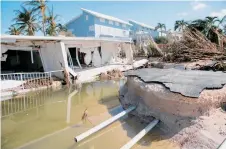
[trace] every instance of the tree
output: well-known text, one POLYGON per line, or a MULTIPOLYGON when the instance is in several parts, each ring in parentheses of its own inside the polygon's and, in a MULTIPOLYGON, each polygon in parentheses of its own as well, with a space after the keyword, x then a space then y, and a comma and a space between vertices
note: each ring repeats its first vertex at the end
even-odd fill
POLYGON ((14 25, 12 25, 7 29, 9 30, 5 33, 7 33, 11 35, 18 35, 22 34, 22 30, 14 25))
POLYGON ((56 36, 59 30, 58 27, 59 27, 62 29, 63 29, 63 26, 61 24, 59 25, 59 24, 57 25, 58 20, 57 20, 59 16, 60 15, 54 15, 53 11, 53 7, 52 6, 52 10, 49 10, 48 8, 48 15, 46 19, 48 24, 47 26, 48 26, 46 30, 46 34, 50 35, 51 36, 56 36))
POLYGON ((60 31, 67 32, 68 31, 66 26, 65 26, 60 23, 58 25, 57 23, 58 32, 62 32, 60 31))
POLYGON ((45 37, 46 33, 46 27, 45 27, 47 19, 46 16, 46 9, 48 8, 47 6, 47 2, 49 1, 45 0, 32 0, 24 3, 27 5, 29 5, 33 6, 33 10, 34 12, 38 12, 39 16, 41 13, 42 19, 42 31, 45 37))
POLYGON ((166 28, 165 24, 161 23, 158 23, 156 27, 155 26, 155 30, 156 30, 160 29, 161 35, 162 37, 162 33, 163 29, 166 30, 166 28))
POLYGON ((174 29, 176 32, 177 28, 180 32, 182 30, 183 31, 188 24, 186 21, 182 20, 178 20, 175 22, 174 29))
POLYGON ((226 25, 223 26, 223 31, 226 36, 226 25))
POLYGON ((223 32, 221 28, 219 27, 220 25, 223 26, 223 23, 225 19, 225 17, 224 16, 221 20, 217 17, 209 17, 209 16, 204 19, 200 19, 192 21, 191 24, 188 25, 189 28, 194 29, 194 28, 203 33, 210 41, 215 43, 219 45, 220 45, 220 34, 224 33, 223 32))
POLYGON ((200 31, 208 38, 211 36, 211 32, 212 30, 216 30, 217 26, 216 23, 221 21, 217 18, 219 17, 211 17, 209 16, 204 19, 203 20, 201 19, 196 20, 192 21, 192 23, 188 26, 190 27, 198 29, 200 31))
POLYGON ((35 33, 35 31, 37 31, 39 27, 36 21, 36 16, 33 11, 22 6, 22 10, 17 10, 15 11, 17 16, 13 19, 16 23, 14 25, 18 26, 18 29, 22 31, 28 35, 34 35, 35 33))
POLYGON ((226 24, 225 25, 226 19, 226 14, 219 22, 218 27, 222 26, 224 29, 224 27, 226 24))

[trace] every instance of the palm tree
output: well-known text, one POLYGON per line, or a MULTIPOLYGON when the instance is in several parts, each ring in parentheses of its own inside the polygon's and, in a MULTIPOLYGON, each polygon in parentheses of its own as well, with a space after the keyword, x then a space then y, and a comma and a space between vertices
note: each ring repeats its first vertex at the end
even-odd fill
POLYGON ((219 26, 224 20, 224 18, 221 20, 220 21, 218 17, 209 17, 209 16, 204 19, 201 19, 195 20, 190 23, 188 27, 192 29, 193 28, 197 29, 198 30, 204 34, 210 41, 218 44, 219 46, 220 40, 219 33, 221 32, 221 28, 220 30, 219 26), (218 26, 217 24, 218 21, 218 26))
POLYGON ((37 19, 36 21, 36 16, 32 10, 29 10, 22 6, 22 10, 17 10, 15 11, 17 16, 13 19, 16 23, 14 25, 18 26, 18 29, 25 32, 28 35, 33 35, 36 33, 34 32, 38 30, 38 24, 36 23, 37 19))
POLYGON ((175 22, 174 29, 176 32, 177 28, 180 32, 182 30, 183 31, 188 24, 186 21, 182 20, 178 20, 175 22))
POLYGON ((192 23, 188 26, 191 27, 195 28, 197 29, 203 33, 206 37, 210 36, 210 32, 211 30, 215 30, 217 28, 216 23, 216 22, 220 22, 221 21, 217 18, 219 17, 211 17, 209 16, 204 19, 205 20, 200 19, 192 21, 192 23))
POLYGON ((219 21, 218 28, 221 24, 224 29, 224 24, 225 26, 224 22, 226 21, 226 15, 219 21))
POLYGON ((209 16, 205 18, 206 24, 205 31, 207 38, 210 34, 211 29, 212 30, 216 30, 217 27, 215 23, 217 22, 221 22, 220 21, 218 17, 209 17, 209 16))
POLYGON ((22 30, 14 25, 12 25, 7 29, 9 30, 5 33, 7 33, 11 35, 18 35, 22 34, 22 30))
POLYGON ((45 35, 46 31, 45 26, 47 18, 46 20, 46 9, 48 8, 47 6, 47 2, 49 1, 45 0, 32 0, 24 3, 27 5, 29 5, 33 6, 33 11, 38 12, 40 14, 41 12, 42 20, 42 31, 45 37, 46 33, 45 35))
POLYGON ((226 25, 223 26, 223 31, 226 36, 226 25))
POLYGON ((67 32, 68 31, 66 26, 61 24, 60 22, 58 25, 57 23, 58 32, 65 31, 63 32, 67 32))
POLYGON ((165 24, 161 23, 158 23, 156 27, 155 26, 155 30, 156 30, 160 29, 161 35, 162 37, 162 33, 163 29, 166 30, 166 28, 165 24))
MULTIPOLYGON (((46 21, 48 24, 48 26, 46 30, 46 33, 51 36, 56 36, 58 32, 57 26, 58 28, 57 24, 58 20, 57 20, 59 16, 60 15, 54 15, 53 11, 53 7, 52 6, 52 10, 49 10, 48 8, 48 16, 46 17, 46 21)), ((60 27, 63 27, 62 24, 60 27)), ((64 28, 60 28, 62 29, 64 28)))

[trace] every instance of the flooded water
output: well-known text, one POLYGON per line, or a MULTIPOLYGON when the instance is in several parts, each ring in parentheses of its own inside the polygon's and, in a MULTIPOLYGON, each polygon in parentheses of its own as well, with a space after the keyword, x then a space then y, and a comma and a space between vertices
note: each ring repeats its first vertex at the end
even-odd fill
MULTIPOLYGON (((45 149, 49 148, 60 149, 116 149, 121 147, 125 144, 141 130, 145 126, 141 124, 134 118, 126 117, 112 124, 106 128, 79 143, 75 143, 73 138, 114 115, 122 110, 118 97, 118 90, 123 81, 98 81, 91 83, 83 84, 80 89, 66 88, 51 90, 44 90, 15 97, 12 99, 1 101, 1 123, 2 127, 1 132, 2 135, 1 140, 1 148, 6 149, 20 148, 27 149, 45 149), (87 108, 88 117, 86 120, 82 120, 82 115, 87 108)), ((157 127, 153 130, 135 145, 134 148, 146 148, 150 149, 155 148, 169 149, 179 148, 161 137, 161 131, 157 127)))

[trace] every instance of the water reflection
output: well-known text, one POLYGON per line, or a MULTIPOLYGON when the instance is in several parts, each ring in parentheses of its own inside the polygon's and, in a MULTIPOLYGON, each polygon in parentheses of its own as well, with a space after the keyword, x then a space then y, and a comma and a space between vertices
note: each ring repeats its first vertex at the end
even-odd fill
MULTIPOLYGON (((77 144, 74 142, 73 137, 82 133, 105 120, 118 113, 122 110, 118 98, 118 91, 120 87, 125 81, 98 81, 91 83, 84 84, 79 88, 64 88, 56 90, 45 90, 16 97, 12 99, 1 102, 2 110, 1 108, 2 116, 1 118, 2 122, 2 142, 1 147, 5 149, 11 149, 15 148, 26 149, 44 149, 48 148, 61 149, 86 149, 90 148, 95 149, 105 149, 103 148, 113 149, 120 148, 139 132, 146 125, 140 124, 138 120, 130 117, 115 122, 106 128, 91 136, 84 140, 84 141, 77 144), (86 108, 88 112, 88 117, 91 123, 87 122, 87 123, 81 121, 82 115, 86 108)), ((157 128, 155 133, 148 135, 137 144, 134 148, 146 148, 153 149, 151 148, 173 149, 178 148, 168 143, 170 142, 160 140, 159 130, 157 128)))
POLYGON ((108 109, 119 105, 118 97, 119 82, 105 81, 96 81, 98 82, 83 84, 80 89, 70 88, 71 89, 64 88, 57 90, 44 90, 27 94, 25 95, 18 96, 8 100, 1 101, 1 109, 2 117, 1 115, 2 127, 2 148, 12 148, 17 147, 25 143, 33 140, 43 136, 76 124, 81 122, 81 118, 82 114, 87 107, 90 115, 88 116, 94 116, 104 112, 108 111, 108 109), (106 102, 104 104, 99 100, 103 100, 106 102))

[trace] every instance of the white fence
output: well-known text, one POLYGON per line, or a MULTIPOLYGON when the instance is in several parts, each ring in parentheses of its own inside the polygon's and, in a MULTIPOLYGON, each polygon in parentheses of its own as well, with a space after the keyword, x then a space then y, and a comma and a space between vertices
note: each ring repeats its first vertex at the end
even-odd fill
POLYGON ((52 78, 54 75, 54 73, 58 73, 63 71, 61 70, 56 70, 58 71, 42 72, 22 73, 15 73, 1 74, 1 91, 8 90, 13 90, 29 88, 35 88, 35 87, 48 85, 52 83, 52 78))
POLYGON ((63 101, 63 102, 67 100, 67 98, 55 98, 58 94, 55 93, 57 92, 52 92, 48 90, 41 90, 33 94, 28 94, 13 98, 6 100, 1 101, 1 117, 9 117, 12 115, 22 113, 26 113, 30 110, 34 109, 38 109, 40 107, 48 104, 59 103, 63 101))

